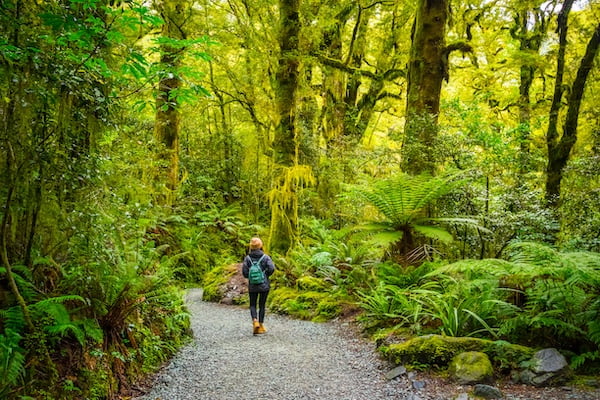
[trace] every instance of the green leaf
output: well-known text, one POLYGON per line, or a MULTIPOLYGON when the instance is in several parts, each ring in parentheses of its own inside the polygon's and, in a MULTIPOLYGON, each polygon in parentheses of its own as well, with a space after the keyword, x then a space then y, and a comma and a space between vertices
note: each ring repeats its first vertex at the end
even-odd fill
POLYGON ((449 232, 442 228, 431 226, 418 225, 414 225, 413 228, 415 231, 420 233, 429 238, 439 240, 445 243, 449 243, 453 241, 453 236, 449 232))

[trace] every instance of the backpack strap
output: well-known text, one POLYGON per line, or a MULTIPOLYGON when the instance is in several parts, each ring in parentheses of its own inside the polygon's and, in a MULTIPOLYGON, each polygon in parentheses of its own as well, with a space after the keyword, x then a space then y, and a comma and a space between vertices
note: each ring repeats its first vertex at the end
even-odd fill
MULTIPOLYGON (((263 254, 258 260, 257 262, 258 264, 261 268, 262 270, 262 266, 261 264, 262 260, 266 255, 267 254, 263 254)), ((250 256, 249 255, 246 256, 249 260, 250 258, 251 266, 254 262, 250 256)))
POLYGON ((266 255, 264 253, 259 259, 257 262, 258 266, 262 269, 263 269, 261 264, 262 260, 266 255))

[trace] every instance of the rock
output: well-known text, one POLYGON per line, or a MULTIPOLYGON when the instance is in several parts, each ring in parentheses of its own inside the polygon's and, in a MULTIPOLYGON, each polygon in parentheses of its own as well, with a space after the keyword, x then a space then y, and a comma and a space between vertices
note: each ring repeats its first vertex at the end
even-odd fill
POLYGON ((415 380, 411 382, 414 389, 418 390, 422 390, 426 386, 426 382, 424 381, 415 380))
POLYGON ((469 384, 487 382, 491 382, 493 379, 493 368, 489 359, 485 353, 477 352, 465 352, 457 355, 450 363, 449 372, 451 378, 461 384, 469 384))
POLYGON ((584 382, 585 385, 596 388, 600 388, 600 380, 594 379, 586 379, 584 382))
POLYGON ((529 385, 533 384, 532 381, 535 377, 537 375, 533 372, 529 370, 524 370, 517 374, 519 378, 517 382, 521 382, 529 385))
POLYGON ((487 399, 502 399, 503 395, 501 391, 496 387, 482 384, 478 384, 474 386, 473 395, 480 397, 487 399))
POLYGON ((445 368, 455 356, 463 352, 476 351, 486 353, 489 358, 502 365, 517 368, 521 362, 531 359, 534 353, 533 349, 524 346, 516 345, 503 341, 491 341, 477 338, 463 337, 450 337, 439 335, 424 335, 407 340, 401 343, 396 343, 378 348, 387 359, 397 365, 401 364, 406 365, 414 364, 422 366, 426 365, 436 368, 445 368))
POLYGON ((535 363, 533 370, 536 374, 550 373, 554 373, 559 372, 569 366, 564 356, 557 350, 553 348, 545 349, 539 351, 534 355, 533 360, 535 363))
POLYGON ((405 367, 401 365, 386 373, 385 375, 386 379, 391 380, 397 377, 406 373, 407 371, 405 367))
POLYGON ((520 383, 521 381, 521 375, 519 371, 517 370, 511 370, 510 375, 510 382, 514 384, 520 383))
POLYGON ((555 348, 541 350, 534 354, 532 359, 528 364, 532 366, 520 372, 520 381, 526 384, 533 385, 538 387, 555 386, 563 383, 571 376, 571 371, 564 357, 555 348))

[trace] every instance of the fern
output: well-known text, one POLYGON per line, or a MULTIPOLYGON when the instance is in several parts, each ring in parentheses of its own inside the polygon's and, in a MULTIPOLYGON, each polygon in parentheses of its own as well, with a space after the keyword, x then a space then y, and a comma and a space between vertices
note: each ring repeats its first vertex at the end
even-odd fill
POLYGON ((23 376, 25 372, 25 351, 19 344, 22 338, 18 333, 10 329, 6 329, 4 334, 0 334, 0 395, 5 396, 13 385, 14 387, 23 376))
MULTIPOLYGON (((395 260, 406 265, 410 263, 406 256, 418 246, 413 238, 418 234, 426 238, 447 243, 453 240, 453 236, 441 225, 458 224, 466 224, 470 226, 477 226, 476 221, 468 218, 438 218, 430 215, 434 202, 458 187, 465 184, 465 180, 458 179, 458 175, 449 175, 433 177, 429 175, 412 176, 404 174, 400 174, 391 178, 379 181, 367 187, 355 187, 358 194, 375 207, 384 219, 357 228, 361 231, 375 233, 374 237, 380 245, 389 246, 390 253, 395 260)), ((413 255, 412 259, 418 264, 424 260, 413 255)))
POLYGON ((570 364, 571 368, 576 369, 578 369, 584 365, 587 361, 591 361, 600 360, 600 350, 595 350, 597 351, 586 352, 579 355, 576 355, 571 358, 571 362, 570 364))
POLYGON ((432 177, 428 175, 410 176, 403 173, 390 179, 377 182, 373 187, 367 190, 359 190, 359 194, 363 195, 373 205, 395 226, 401 226, 419 219, 425 217, 427 209, 433 202, 454 189, 464 184, 463 180, 457 180, 455 175, 432 177))

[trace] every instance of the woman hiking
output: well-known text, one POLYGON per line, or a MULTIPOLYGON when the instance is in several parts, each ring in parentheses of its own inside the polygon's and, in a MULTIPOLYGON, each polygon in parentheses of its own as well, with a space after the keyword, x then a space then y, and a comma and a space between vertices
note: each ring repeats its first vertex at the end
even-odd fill
POLYGON ((250 251, 244 259, 242 270, 243 276, 248 279, 248 287, 250 303, 250 312, 253 322, 253 334, 262 334, 266 332, 263 322, 264 322, 266 302, 270 288, 270 283, 269 278, 273 273, 275 269, 274 263, 270 257, 264 253, 262 240, 258 237, 254 237, 250 240, 249 247, 250 251), (257 314, 257 302, 259 310, 257 314))

